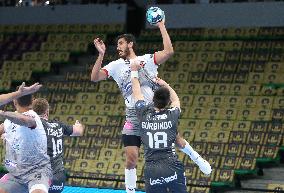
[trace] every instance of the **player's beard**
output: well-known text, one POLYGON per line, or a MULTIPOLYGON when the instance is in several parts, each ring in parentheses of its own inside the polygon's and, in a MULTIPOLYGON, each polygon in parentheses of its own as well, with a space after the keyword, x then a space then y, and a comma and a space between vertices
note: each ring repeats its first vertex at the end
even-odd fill
POLYGON ((130 55, 130 51, 128 47, 127 48, 126 47, 124 51, 123 49, 123 54, 119 56, 124 59, 124 60, 128 58, 127 57, 130 55))

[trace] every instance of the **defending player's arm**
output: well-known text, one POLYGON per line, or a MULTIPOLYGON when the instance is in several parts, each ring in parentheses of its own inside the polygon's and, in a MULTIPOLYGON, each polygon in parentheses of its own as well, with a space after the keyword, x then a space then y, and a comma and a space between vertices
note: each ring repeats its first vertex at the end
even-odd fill
POLYGON ((138 70, 139 70, 141 66, 140 67, 139 61, 134 61, 130 68, 131 68, 131 78, 132 86, 133 96, 136 102, 135 104, 135 108, 137 115, 138 119, 141 119, 143 116, 144 112, 147 108, 146 101, 145 101, 141 91, 140 83, 138 79, 138 70))
POLYGON ((140 68, 141 67, 139 61, 135 61, 131 64, 130 69, 131 67, 131 77, 132 87, 133 95, 135 99, 135 101, 144 100, 144 98, 142 94, 140 84, 138 78, 138 71, 140 68))
POLYGON ((172 43, 169 35, 165 26, 165 20, 161 20, 163 21, 157 23, 156 25, 159 27, 162 37, 163 41, 163 45, 164 49, 155 53, 155 60, 156 64, 160 64, 166 62, 174 53, 174 51, 172 43))
POLYGON ((5 132, 4 127, 4 123, 3 123, 1 124, 0 125, 0 135, 1 135, 5 132))
POLYGON ((62 127, 63 129, 63 134, 69 136, 82 136, 84 132, 84 127, 77 119, 75 123, 73 126, 67 125, 63 123, 59 122, 61 128, 62 127))
POLYGON ((107 73, 103 70, 101 68, 104 57, 105 52, 106 48, 104 42, 98 38, 97 38, 94 40, 94 44, 99 53, 99 54, 94 66, 93 67, 91 74, 91 81, 96 82, 103 80, 107 78, 107 73))
POLYGON ((163 80, 159 78, 156 79, 157 84, 161 85, 159 86, 163 86, 165 87, 169 90, 170 94, 171 103, 171 107, 176 107, 180 109, 180 101, 178 96, 174 90, 175 89, 172 89, 170 85, 166 82, 163 80))
POLYGON ((36 128, 37 125, 35 119, 32 117, 22 114, 15 112, 8 112, 0 111, 0 116, 7 119, 16 124, 27 127, 32 128, 36 128))
POLYGON ((28 87, 26 87, 24 81, 17 91, 11 93, 5 94, 0 95, 0 106, 8 103, 15 99, 25 95, 31 94, 38 91, 41 87, 41 86, 43 86, 38 83, 36 83, 28 87))

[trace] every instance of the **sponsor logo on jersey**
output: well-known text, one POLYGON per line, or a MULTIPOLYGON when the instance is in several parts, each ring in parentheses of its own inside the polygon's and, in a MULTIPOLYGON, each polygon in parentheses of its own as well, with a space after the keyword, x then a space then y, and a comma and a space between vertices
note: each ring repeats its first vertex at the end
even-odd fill
POLYGON ((177 180, 177 173, 175 172, 176 173, 172 176, 166 177, 162 177, 155 179, 152 180, 150 177, 150 185, 163 184, 171 182, 175 180, 177 180))
POLYGON ((163 120, 167 119, 168 115, 167 117, 167 114, 160 114, 162 115, 157 115, 153 116, 153 120, 156 120, 154 121, 159 120, 163 120))
POLYGON ((51 190, 63 190, 64 186, 63 182, 61 185, 53 185, 48 189, 51 190))

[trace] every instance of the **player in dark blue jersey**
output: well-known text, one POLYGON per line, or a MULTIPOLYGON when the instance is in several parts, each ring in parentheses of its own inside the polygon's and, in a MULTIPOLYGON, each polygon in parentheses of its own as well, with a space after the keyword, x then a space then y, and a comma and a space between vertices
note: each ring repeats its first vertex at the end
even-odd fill
POLYGON ((52 183, 49 189, 48 193, 61 193, 63 190, 65 182, 65 174, 63 162, 63 139, 64 135, 67 136, 81 136, 84 130, 83 125, 76 121, 76 123, 72 126, 67 125, 63 123, 55 121, 48 121, 49 113, 49 105, 47 99, 39 98, 34 100, 32 105, 33 109, 40 117, 42 121, 47 137, 47 154, 49 155, 53 174, 52 183))
MULTIPOLYGON (((178 160, 176 155, 173 150, 175 147, 176 137, 178 133, 177 131, 178 121, 181 111, 180 110, 180 101, 175 91, 164 81, 157 78, 156 82, 162 87, 154 91, 153 104, 147 104, 141 92, 138 74, 139 62, 135 62, 131 66, 131 75, 133 95, 136 101, 135 107, 140 124, 141 139, 144 146, 145 158, 145 166, 144 170, 145 180, 145 189, 147 193, 167 192, 186 193, 186 184, 183 164, 178 160)), ((211 165, 206 161, 196 152, 188 144, 184 144, 191 148, 191 150, 189 154, 191 158, 199 167, 204 174, 211 174, 211 165)))

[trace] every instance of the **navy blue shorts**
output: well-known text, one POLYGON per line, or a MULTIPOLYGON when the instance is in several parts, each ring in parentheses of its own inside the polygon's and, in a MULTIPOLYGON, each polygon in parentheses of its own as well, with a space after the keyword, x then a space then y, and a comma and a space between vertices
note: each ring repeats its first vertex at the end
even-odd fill
POLYGON ((48 193, 61 193, 63 191, 65 183, 66 178, 65 173, 64 171, 60 172, 59 172, 55 174, 53 174, 52 182, 48 191, 48 193))
POLYGON ((168 158, 170 159, 165 159, 154 161, 146 162, 144 170, 145 176, 145 189, 146 193, 157 193, 161 192, 182 193, 187 193, 186 186, 186 179, 184 173, 184 168, 181 162, 179 161, 175 158, 168 158))

